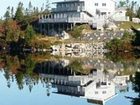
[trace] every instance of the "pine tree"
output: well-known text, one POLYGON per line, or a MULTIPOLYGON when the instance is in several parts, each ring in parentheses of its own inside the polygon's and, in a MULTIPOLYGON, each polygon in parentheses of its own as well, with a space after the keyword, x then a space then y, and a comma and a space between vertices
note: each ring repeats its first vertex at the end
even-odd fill
POLYGON ((127 9, 126 15, 129 16, 131 21, 132 21, 132 18, 136 16, 135 11, 136 13, 135 8, 137 4, 137 2, 135 1, 133 1, 129 3, 129 1, 130 0, 126 1, 127 9))
POLYGON ((29 3, 29 10, 31 11, 33 6, 32 5, 31 0, 29 3))
POLYGON ((24 20, 23 19, 24 14, 23 13, 23 4, 20 2, 18 5, 18 7, 15 14, 15 20, 20 21, 24 20))
POLYGON ((10 17, 10 7, 11 6, 7 7, 7 10, 5 14, 4 15, 4 16, 7 21, 10 17))
POLYGON ((140 6, 137 11, 137 17, 140 18, 140 6))
POLYGON ((34 14, 37 15, 39 14, 39 10, 38 7, 34 7, 34 14))
POLYGON ((31 2, 30 0, 28 7, 28 15, 32 15, 32 9, 33 7, 31 2))
POLYGON ((45 13, 49 13, 50 5, 49 0, 46 0, 45 9, 45 13))
POLYGON ((4 16, 7 21, 10 17, 10 11, 9 13, 8 9, 4 15, 4 16))
POLYGON ((11 17, 14 18, 14 7, 12 7, 11 10, 11 17))
POLYGON ((119 3, 118 7, 122 7, 126 6, 126 2, 124 1, 119 1, 119 3))
POLYGON ((32 38, 34 37, 35 33, 35 32, 32 26, 30 25, 28 25, 25 32, 25 39, 28 44, 29 44, 32 38))

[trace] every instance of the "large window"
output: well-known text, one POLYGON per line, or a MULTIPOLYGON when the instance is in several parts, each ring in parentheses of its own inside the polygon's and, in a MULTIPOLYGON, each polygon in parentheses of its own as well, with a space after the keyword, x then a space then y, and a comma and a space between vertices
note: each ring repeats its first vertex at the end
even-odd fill
POLYGON ((106 94, 106 91, 103 91, 102 94, 106 94))
POLYGON ((106 6, 106 3, 102 3, 102 6, 106 6))
POLYGON ((106 15, 106 12, 101 12, 101 15, 106 15))
POLYGON ((95 3, 95 6, 98 6, 98 3, 95 3))
POLYGON ((98 91, 95 91, 95 94, 98 94, 98 91))

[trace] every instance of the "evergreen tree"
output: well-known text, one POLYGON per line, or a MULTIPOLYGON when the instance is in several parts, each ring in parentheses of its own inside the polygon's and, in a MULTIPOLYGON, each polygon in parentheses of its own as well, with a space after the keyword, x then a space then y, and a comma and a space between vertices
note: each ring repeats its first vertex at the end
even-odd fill
POLYGON ((7 10, 5 14, 4 15, 4 16, 7 21, 10 17, 10 7, 11 6, 7 7, 7 10))
POLYGON ((25 14, 27 17, 28 13, 28 8, 26 8, 25 10, 25 14))
POLYGON ((45 13, 49 13, 50 5, 49 0, 46 0, 45 11, 45 13))
POLYGON ((33 7, 33 11, 35 14, 36 8, 36 7, 33 7))
POLYGON ((10 11, 10 6, 9 7, 8 5, 7 10, 10 11))
POLYGON ((18 5, 18 7, 15 14, 15 20, 20 21, 24 20, 23 19, 24 14, 23 13, 23 4, 20 2, 18 5))
POLYGON ((126 1, 127 9, 126 15, 129 16, 131 21, 132 21, 132 18, 136 16, 135 11, 136 11, 135 8, 137 4, 137 2, 135 1, 133 1, 129 3, 129 1, 126 1))
POLYGON ((33 37, 34 37, 35 33, 35 32, 32 26, 30 25, 28 25, 25 32, 25 39, 28 44, 29 44, 33 37))
POLYGON ((32 5, 31 0, 29 3, 29 10, 31 11, 33 6, 32 5))
POLYGON ((33 10, 34 14, 36 15, 40 14, 39 13, 38 7, 34 7, 33 10))
POLYGON ((39 10, 37 6, 35 12, 37 15, 39 12, 39 10))
POLYGON ((27 8, 28 12, 28 15, 32 15, 32 9, 33 7, 31 1, 30 1, 28 5, 28 10, 27 8))
POLYGON ((137 17, 140 18, 140 6, 137 11, 137 17))
POLYGON ((11 10, 11 17, 14 18, 14 7, 12 7, 11 10))
POLYGON ((43 3, 41 8, 41 12, 45 11, 44 10, 44 3, 43 3))
POLYGON ((130 20, 131 22, 132 20, 132 19, 135 15, 135 14, 131 8, 127 8, 127 10, 126 15, 129 16, 130 20))
POLYGON ((119 3, 118 7, 122 7, 126 6, 126 2, 124 1, 119 1, 119 3))
POLYGON ((9 13, 8 9, 4 15, 4 16, 7 21, 10 17, 10 11, 9 13))

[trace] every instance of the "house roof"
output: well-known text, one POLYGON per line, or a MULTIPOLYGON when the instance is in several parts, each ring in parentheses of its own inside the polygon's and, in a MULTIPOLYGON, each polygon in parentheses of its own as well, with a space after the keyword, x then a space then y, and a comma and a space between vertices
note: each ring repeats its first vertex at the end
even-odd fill
POLYGON ((71 1, 63 1, 53 2, 53 4, 62 3, 75 3, 76 1, 76 3, 80 2, 84 2, 85 1, 73 0, 71 1))

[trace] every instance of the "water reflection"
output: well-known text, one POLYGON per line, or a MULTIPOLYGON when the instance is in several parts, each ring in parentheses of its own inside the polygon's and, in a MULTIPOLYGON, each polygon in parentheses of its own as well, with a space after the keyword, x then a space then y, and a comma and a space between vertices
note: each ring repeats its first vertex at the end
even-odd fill
POLYGON ((23 90, 25 86, 28 86, 29 91, 32 92, 32 89, 36 86, 41 82, 42 86, 46 89, 46 93, 48 97, 52 94, 64 95, 69 96, 80 97, 78 98, 86 99, 88 103, 92 103, 96 104, 107 105, 107 102, 117 97, 117 94, 118 96, 120 92, 129 92, 129 85, 132 81, 134 91, 139 93, 139 94, 138 98, 133 97, 128 95, 124 97, 126 97, 126 99, 130 99, 131 102, 132 100, 133 105, 139 105, 140 95, 140 73, 138 72, 140 68, 139 66, 140 64, 139 60, 131 61, 113 61, 109 59, 105 58, 94 58, 82 59, 75 58, 77 59, 61 58, 45 58, 40 60, 35 54, 35 56, 31 55, 26 55, 21 57, 17 56, 3 55, 0 59, 0 67, 3 72, 5 78, 7 82, 7 87, 10 88, 12 87, 12 84, 16 83, 19 89, 19 90, 23 90), (58 90, 56 91, 51 91, 52 88, 58 90))
POLYGON ((137 94, 138 92, 138 97, 127 96, 125 97, 131 100, 133 105, 139 105, 140 103, 140 72, 136 72, 133 78, 132 77, 133 89, 137 94))
POLYGON ((99 70, 93 70, 90 74, 86 75, 74 75, 68 76, 64 75, 40 74, 41 77, 45 78, 45 77, 49 79, 49 80, 53 85, 55 87, 58 89, 58 94, 63 94, 67 95, 76 96, 80 97, 85 98, 89 101, 88 102, 104 104, 105 102, 114 97, 117 93, 116 92, 116 88, 114 87, 118 86, 120 89, 127 89, 127 81, 129 80, 129 76, 120 76, 112 77, 108 75, 104 74, 104 72, 99 70))

